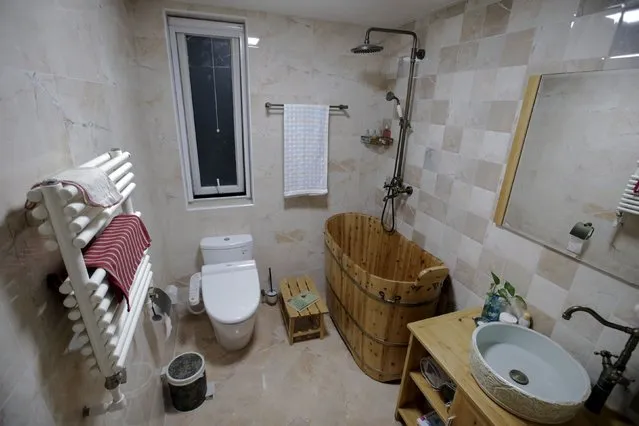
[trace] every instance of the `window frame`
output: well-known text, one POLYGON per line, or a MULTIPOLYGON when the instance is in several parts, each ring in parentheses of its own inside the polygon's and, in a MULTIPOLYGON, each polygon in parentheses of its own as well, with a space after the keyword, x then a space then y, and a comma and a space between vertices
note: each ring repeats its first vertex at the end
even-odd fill
POLYGON ((185 16, 167 13, 166 18, 169 58, 174 95, 183 177, 186 195, 187 207, 197 203, 212 202, 217 206, 221 200, 223 206, 233 203, 245 204, 252 199, 252 186, 249 99, 247 44, 247 33, 245 23, 212 17, 195 16, 189 15, 185 16), (233 59, 233 83, 236 159, 236 167, 238 178, 238 185, 208 186, 201 186, 191 91, 186 40, 187 35, 231 38, 232 53, 236 53, 233 59))

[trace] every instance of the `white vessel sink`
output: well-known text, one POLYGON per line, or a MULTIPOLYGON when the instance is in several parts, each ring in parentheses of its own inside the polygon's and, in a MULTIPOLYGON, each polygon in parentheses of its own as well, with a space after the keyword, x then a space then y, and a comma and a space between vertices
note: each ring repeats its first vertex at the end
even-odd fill
POLYGON ((590 393, 591 386, 588 374, 582 366, 559 345, 546 336, 524 327, 500 323, 490 323, 478 327, 473 333, 470 354, 470 362, 471 372, 478 384, 488 396, 505 409, 522 418, 539 423, 554 424, 566 422, 575 416, 590 393))

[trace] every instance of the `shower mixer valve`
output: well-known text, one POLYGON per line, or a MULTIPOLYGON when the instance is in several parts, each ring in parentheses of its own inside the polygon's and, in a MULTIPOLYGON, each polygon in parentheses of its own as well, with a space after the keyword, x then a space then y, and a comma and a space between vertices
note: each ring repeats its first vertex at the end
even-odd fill
POLYGON ((388 190, 387 194, 384 198, 384 202, 389 199, 393 199, 403 194, 412 195, 413 191, 413 187, 409 185, 405 185, 402 179, 398 177, 393 177, 391 181, 384 184, 384 189, 388 190))

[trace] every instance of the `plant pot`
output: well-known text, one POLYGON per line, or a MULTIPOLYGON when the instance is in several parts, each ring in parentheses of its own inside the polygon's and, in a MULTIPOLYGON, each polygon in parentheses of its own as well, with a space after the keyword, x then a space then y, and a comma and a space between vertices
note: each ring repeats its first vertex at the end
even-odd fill
POLYGON ((485 301, 482 312, 482 317, 485 321, 490 322, 499 321, 499 315, 502 310, 502 298, 498 295, 494 293, 490 293, 486 295, 485 301))

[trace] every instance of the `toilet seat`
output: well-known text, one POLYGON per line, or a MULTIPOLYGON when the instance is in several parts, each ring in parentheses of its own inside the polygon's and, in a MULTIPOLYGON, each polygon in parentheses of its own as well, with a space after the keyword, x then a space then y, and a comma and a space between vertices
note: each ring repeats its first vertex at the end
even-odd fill
POLYGON ((249 261, 231 262, 212 265, 204 265, 202 269, 202 295, 205 308, 209 316, 216 321, 223 324, 236 324, 248 320, 257 310, 260 297, 260 285, 255 261, 249 261))

